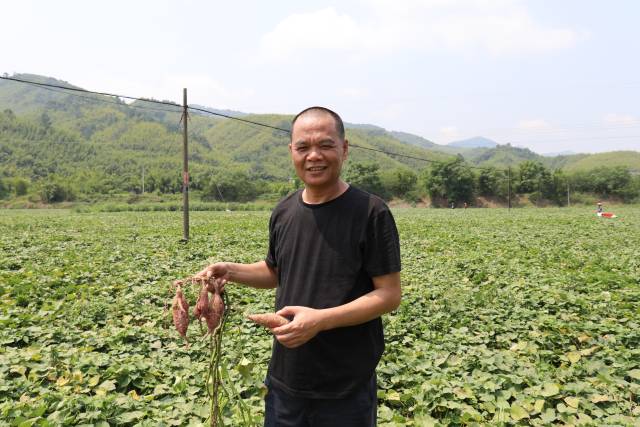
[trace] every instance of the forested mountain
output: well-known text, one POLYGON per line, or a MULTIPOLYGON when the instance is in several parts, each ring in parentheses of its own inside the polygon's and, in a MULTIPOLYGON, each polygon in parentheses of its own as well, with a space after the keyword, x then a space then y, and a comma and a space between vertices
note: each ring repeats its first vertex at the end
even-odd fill
POLYGON ((475 137, 466 139, 452 142, 446 145, 450 147, 475 148, 495 148, 498 144, 494 141, 483 137, 477 136, 475 137))
MULTIPOLYGON (((105 193, 123 191, 138 191, 141 186, 141 177, 144 169, 147 191, 180 191, 182 160, 181 108, 141 101, 127 104, 116 98, 98 95, 69 93, 58 89, 44 88, 0 79, 0 178, 21 178, 34 183, 45 180, 62 180, 73 183, 77 193, 105 193)), ((192 189, 203 189, 213 180, 220 183, 225 177, 242 175, 253 183, 263 180, 263 184, 288 183, 294 175, 288 155, 288 134, 280 131, 203 114, 190 114, 189 131, 189 154, 192 189)), ((423 161, 380 153, 371 150, 382 150, 419 158, 447 161, 451 156, 402 143, 379 128, 365 126, 361 128, 349 127, 348 136, 351 143, 350 163, 375 163, 380 170, 401 168, 418 170, 426 165, 423 161)), ((291 116, 277 115, 254 115, 226 111, 231 115, 281 128, 289 128, 291 116)), ((21 79, 71 87, 67 82, 31 75, 15 75, 21 79)))
MULTIPOLYGON (((42 187, 46 184, 63 183, 79 194, 104 194, 141 191, 143 175, 146 191, 179 192, 181 188, 182 153, 181 106, 161 105, 143 100, 127 103, 115 97, 64 91, 0 79, 0 199, 10 186, 15 195, 19 186, 42 187)), ((467 162, 471 165, 495 168, 496 172, 509 166, 515 168, 524 162, 539 164, 544 168, 577 171, 609 165, 640 171, 640 152, 627 152, 549 157, 544 157, 525 149, 502 144, 492 148, 470 148, 442 146, 421 137, 403 132, 389 131, 374 125, 345 123, 351 147, 346 174, 352 181, 390 196, 404 196, 412 190, 414 197, 426 188, 417 181, 426 177, 437 162, 467 162), (376 150, 403 155, 407 157, 381 153, 376 150)), ((261 193, 284 193, 294 184, 295 176, 288 155, 288 133, 203 113, 191 112, 189 119, 189 152, 191 187, 215 198, 222 188, 241 199, 250 199, 261 193)), ((262 115, 200 107, 213 112, 288 129, 292 115, 262 115)), ((14 78, 74 88, 67 82, 35 75, 22 74, 14 78)))

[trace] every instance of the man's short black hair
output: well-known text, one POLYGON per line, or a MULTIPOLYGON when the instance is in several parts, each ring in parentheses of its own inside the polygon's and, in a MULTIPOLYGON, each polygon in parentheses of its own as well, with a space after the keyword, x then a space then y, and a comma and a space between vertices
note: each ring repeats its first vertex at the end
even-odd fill
POLYGON ((300 117, 309 113, 320 113, 329 114, 335 120, 336 130, 341 140, 345 140, 345 133, 344 124, 341 118, 338 114, 331 110, 325 107, 317 106, 313 106, 303 110, 296 115, 293 119, 291 125, 291 138, 293 134, 293 129, 296 122, 300 117))

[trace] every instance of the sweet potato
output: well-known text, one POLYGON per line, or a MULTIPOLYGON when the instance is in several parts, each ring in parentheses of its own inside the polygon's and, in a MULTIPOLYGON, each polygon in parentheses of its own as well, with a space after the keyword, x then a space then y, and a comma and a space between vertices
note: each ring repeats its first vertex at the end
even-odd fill
POLYGON ((209 306, 204 317, 206 321, 209 333, 213 333, 213 332, 219 325, 223 317, 224 313, 224 303, 220 295, 215 292, 210 300, 209 306))
POLYGON ((220 283, 222 279, 218 278, 211 277, 208 279, 207 288, 208 286, 208 291, 213 294, 219 294, 221 295, 224 291, 224 285, 220 283))
POLYGON ((262 326, 269 328, 275 328, 289 323, 288 319, 282 316, 278 315, 274 313, 267 313, 263 314, 251 314, 247 316, 248 319, 262 326))
POLYGON ((189 323, 188 305, 181 288, 178 284, 172 305, 172 314, 175 328, 186 341, 186 334, 189 323))
POLYGON ((194 317, 199 320, 202 318, 209 307, 209 298, 207 289, 207 285, 203 284, 197 301, 193 313, 194 317))

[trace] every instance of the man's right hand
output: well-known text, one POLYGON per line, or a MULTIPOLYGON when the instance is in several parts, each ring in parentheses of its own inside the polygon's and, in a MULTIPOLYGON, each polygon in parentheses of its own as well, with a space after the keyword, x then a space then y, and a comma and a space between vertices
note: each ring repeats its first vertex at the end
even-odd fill
POLYGON ((219 262, 211 264, 194 276, 195 279, 202 279, 206 280, 215 279, 216 285, 223 288, 226 283, 230 282, 247 285, 256 288, 275 288, 277 285, 277 270, 269 268, 264 260, 256 263, 248 264, 225 262, 219 262))
POLYGON ((217 262, 208 266, 201 271, 194 275, 194 278, 199 279, 208 280, 212 278, 215 280, 216 284, 220 289, 224 289, 224 285, 226 284, 229 279, 229 275, 230 271, 228 264, 225 262, 217 262))

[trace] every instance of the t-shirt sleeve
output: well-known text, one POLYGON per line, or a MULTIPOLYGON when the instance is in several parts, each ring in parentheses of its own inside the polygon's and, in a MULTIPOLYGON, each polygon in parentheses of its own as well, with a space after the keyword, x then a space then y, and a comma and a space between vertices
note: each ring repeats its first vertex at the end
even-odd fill
POLYGON ((394 218, 388 208, 384 208, 374 213, 370 219, 367 228, 367 236, 365 244, 365 270, 370 277, 374 277, 401 271, 401 265, 399 237, 394 218))
POLYGON ((272 269, 274 269, 278 267, 275 253, 276 241, 274 221, 274 217, 272 213, 269 223, 269 245, 267 255, 265 259, 266 264, 272 269))

